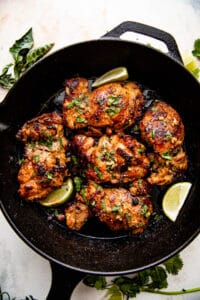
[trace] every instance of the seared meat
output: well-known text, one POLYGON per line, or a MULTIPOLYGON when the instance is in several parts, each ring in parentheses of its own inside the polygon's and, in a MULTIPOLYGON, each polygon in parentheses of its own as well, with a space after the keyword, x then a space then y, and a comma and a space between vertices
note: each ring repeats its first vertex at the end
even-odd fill
POLYGON ((180 150, 177 154, 169 156, 169 155, 165 158, 160 156, 159 154, 153 153, 150 154, 149 157, 152 163, 152 170, 150 175, 147 179, 150 184, 153 185, 165 185, 170 183, 174 180, 173 179, 183 174, 183 172, 187 169, 187 165, 188 166, 186 153, 181 148, 180 150))
POLYGON ((180 116, 175 109, 168 104, 162 101, 156 101, 150 109, 146 111, 140 123, 141 136, 143 140, 147 142, 155 151, 161 155, 165 155, 171 153, 176 152, 176 150, 180 148, 183 143, 184 137, 184 126, 180 116))
POLYGON ((17 138, 22 140, 25 144, 25 157, 18 174, 18 179, 20 184, 19 191, 20 196, 28 200, 33 200, 40 199, 44 197, 55 188, 61 186, 66 172, 66 158, 65 153, 67 145, 67 141, 64 135, 62 119, 57 113, 50 113, 48 114, 44 114, 27 122, 17 134, 17 138))
POLYGON ((152 204, 148 196, 143 196, 133 197, 131 193, 127 190, 121 187, 117 188, 103 188, 95 183, 90 181, 87 186, 83 187, 79 194, 77 196, 77 201, 81 201, 89 205, 94 214, 98 217, 100 221, 106 224, 112 230, 131 230, 134 234, 143 232, 148 222, 150 216, 153 210, 152 204))
POLYGON ((88 218, 90 215, 90 211, 88 205, 85 204, 79 201, 76 201, 72 203, 65 209, 66 224, 70 230, 80 230, 84 224, 85 224, 88 219, 88 218))
POLYGON ((148 182, 144 179, 140 179, 142 178, 138 179, 130 183, 129 190, 133 196, 145 196, 149 195, 150 191, 150 186, 148 182))
POLYGON ((93 180, 97 183, 101 183, 108 182, 116 184, 116 183, 129 182, 135 180, 135 179, 144 177, 147 174, 150 163, 145 153, 145 149, 144 145, 139 142, 134 138, 129 135, 121 134, 117 134, 109 137, 104 135, 96 142, 94 138, 83 135, 77 135, 74 137, 73 144, 78 153, 81 158, 82 163, 85 168, 85 175, 89 180, 93 180))
POLYGON ((26 122, 17 134, 17 138, 25 143, 31 141, 31 142, 44 140, 46 145, 52 146, 51 145, 52 141, 54 141, 58 139, 63 136, 63 121, 60 115, 54 112, 52 113, 47 113, 39 116, 26 122))
POLYGON ((135 83, 131 82, 112 83, 106 84, 90 92, 88 90, 88 80, 78 77, 66 81, 65 85, 66 87, 66 96, 63 105, 63 114, 66 126, 72 129, 84 128, 89 126, 98 127, 109 127, 116 130, 120 130, 126 128, 135 123, 135 120, 141 115, 144 102, 143 95, 139 88, 135 83))

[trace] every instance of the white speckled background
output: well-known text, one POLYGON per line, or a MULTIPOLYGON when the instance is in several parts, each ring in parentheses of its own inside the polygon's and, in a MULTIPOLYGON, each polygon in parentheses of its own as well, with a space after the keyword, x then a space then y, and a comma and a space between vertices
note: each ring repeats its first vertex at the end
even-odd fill
MULTIPOLYGON (((32 26, 34 36, 35 46, 39 46, 50 42, 55 42, 54 51, 60 48, 80 41, 98 38, 122 22, 129 20, 141 22, 164 30, 172 34, 175 38, 182 54, 188 50, 192 50, 194 40, 200 37, 200 0, 170 0, 166 1, 156 0, 125 0, 121 1, 111 0, 72 0, 74 1, 60 0, 55 1, 47 0, 0 0, 0 69, 12 60, 8 50, 15 40, 22 36, 32 26)), ((0 211, 0 286, 2 290, 9 291, 10 295, 18 300, 30 294, 39 300, 45 300, 51 284, 51 272, 49 262, 34 252, 21 241, 13 231, 0 211)), ((200 262, 199 258, 200 248, 200 237, 198 237, 180 254, 184 261, 184 267, 178 276, 170 278, 169 290, 195 287, 200 285, 200 262)), ((72 300, 98 300, 103 299, 102 293, 96 293, 95 289, 85 288, 80 284, 72 296, 72 300)), ((171 297, 146 294, 142 294, 137 297, 138 300, 162 299, 165 300, 196 300, 200 299, 200 293, 171 297)), ((6 94, 5 90, 0 89, 0 100, 1 102, 6 94)))

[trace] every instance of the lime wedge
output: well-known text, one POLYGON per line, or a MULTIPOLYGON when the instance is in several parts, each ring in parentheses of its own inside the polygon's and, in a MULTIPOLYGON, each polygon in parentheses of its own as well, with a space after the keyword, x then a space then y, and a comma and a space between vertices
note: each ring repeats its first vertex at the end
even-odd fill
POLYGON ((93 82, 92 87, 97 87, 104 84, 116 81, 122 81, 128 79, 128 72, 126 67, 117 67, 119 68, 115 68, 107 72, 98 78, 93 82))
POLYGON ((45 198, 38 202, 43 206, 49 207, 56 206, 60 205, 67 201, 71 197, 73 190, 73 183, 71 178, 68 178, 66 182, 64 182, 62 186, 58 189, 55 190, 48 194, 46 198, 45 198))
POLYGON ((190 189, 192 185, 190 182, 180 182, 171 186, 166 192, 164 196, 162 201, 162 205, 163 211, 168 218, 172 221, 174 222, 176 219, 186 199, 190 189))

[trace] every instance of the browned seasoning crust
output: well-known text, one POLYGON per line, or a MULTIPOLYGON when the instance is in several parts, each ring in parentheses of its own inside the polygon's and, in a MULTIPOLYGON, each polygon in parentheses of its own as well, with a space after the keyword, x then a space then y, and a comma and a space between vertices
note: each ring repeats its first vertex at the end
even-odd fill
POLYGON ((106 84, 89 92, 88 79, 77 77, 65 81, 65 96, 63 104, 63 117, 56 112, 44 114, 25 123, 16 135, 25 145, 25 157, 18 174, 18 180, 20 184, 19 193, 21 197, 31 201, 43 198, 54 189, 61 186, 66 175, 68 176, 66 151, 69 147, 76 158, 85 177, 85 183, 76 194, 74 201, 67 203, 64 209, 64 215, 67 227, 73 230, 80 230, 91 216, 95 216, 112 230, 130 230, 134 234, 142 233, 145 229, 153 210, 150 194, 150 187, 154 185, 161 186, 171 183, 176 177, 181 175, 188 168, 187 155, 183 149, 184 133, 184 126, 180 116, 176 110, 168 104, 159 100, 154 101, 153 105, 142 115, 144 100, 141 90, 134 82, 117 82, 106 84), (130 134, 126 134, 124 130, 134 125, 138 118, 142 118, 139 123, 141 142, 130 134), (69 142, 64 135, 64 125, 75 133, 69 142))
POLYGON ((100 186, 93 182, 89 182, 87 186, 83 187, 79 194, 77 194, 76 198, 78 202, 80 201, 89 205, 90 209, 92 210, 93 214, 97 216, 101 222, 105 223, 112 230, 130 230, 134 233, 139 233, 143 232, 147 225, 150 215, 152 214, 153 208, 152 204, 148 195, 134 195, 126 189, 121 187, 117 188, 104 188, 100 186))
POLYGON ((17 138, 21 140, 25 143, 25 158, 22 163, 18 175, 18 180, 20 184, 18 192, 21 197, 31 201, 43 198, 54 189, 61 186, 63 184, 63 180, 66 173, 66 161, 67 161, 65 153, 68 143, 64 135, 62 120, 61 116, 56 113, 46 113, 25 123, 21 129, 17 134, 17 138))
POLYGON ((174 178, 181 175, 187 168, 187 157, 182 147, 184 139, 184 126, 181 118, 177 111, 173 107, 166 103, 162 101, 157 100, 144 114, 140 122, 141 138, 148 143, 148 145, 155 151, 148 156, 152 164, 151 169, 151 173, 148 178, 148 182, 153 185, 166 185, 172 182, 174 178))
POLYGON ((84 135, 75 135, 73 142, 74 147, 79 154, 80 160, 85 169, 85 173, 87 178, 96 182, 97 183, 102 183, 109 182, 114 184, 119 183, 123 183, 132 181, 138 178, 142 178, 146 176, 150 165, 150 161, 145 153, 145 146, 129 135, 120 133, 110 136, 104 135, 97 140, 91 137, 88 137, 84 135))
POLYGON ((91 215, 89 207, 86 204, 79 201, 76 201, 72 203, 65 209, 65 211, 66 225, 72 230, 74 230, 79 231, 87 221, 90 215, 91 215))
POLYGON ((160 155, 164 155, 170 152, 172 152, 179 148, 183 144, 184 138, 184 126, 180 116, 175 109, 168 104, 162 101, 155 101, 153 105, 145 112, 140 122, 141 138, 149 144, 153 148, 155 152, 159 153, 160 155))
POLYGON ((111 127, 112 129, 119 130, 126 128, 135 123, 136 119, 141 115, 144 104, 144 99, 141 91, 137 85, 133 82, 109 83, 95 89, 91 92, 88 91, 88 82, 86 79, 78 77, 66 81, 65 84, 66 94, 63 106, 63 115, 66 126, 72 129, 84 128, 89 126, 105 128, 106 127, 111 127))

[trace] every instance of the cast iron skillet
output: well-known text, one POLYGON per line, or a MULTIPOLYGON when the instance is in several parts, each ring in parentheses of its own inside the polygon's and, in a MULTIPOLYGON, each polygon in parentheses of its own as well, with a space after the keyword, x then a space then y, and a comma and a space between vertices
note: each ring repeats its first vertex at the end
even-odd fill
MULTIPOLYGON (((42 60, 29 70, 15 85, 9 92, 0 108, 0 139, 1 145, 0 174, 1 184, 0 189, 1 207, 8 221, 17 233, 31 248, 51 261, 74 270, 90 273, 113 275, 137 272, 160 263, 177 253, 189 244, 198 235, 200 228, 200 203, 199 199, 200 189, 200 121, 200 113, 199 104, 200 86, 196 79, 183 67, 176 43, 170 35, 157 29, 144 25, 131 22, 125 22, 108 33, 102 39, 83 42, 62 49, 42 60), (178 111, 182 117, 185 127, 186 136, 185 145, 189 159, 189 170, 183 179, 190 180, 193 184, 186 203, 176 222, 172 222, 163 217, 161 222, 155 223, 140 236, 129 236, 124 234, 114 235, 103 233, 99 235, 85 232, 81 234, 72 232, 54 222, 49 222, 45 213, 38 205, 30 204, 23 201, 17 195, 18 184, 16 179, 18 170, 19 146, 16 142, 15 135, 23 123, 37 115, 44 103, 61 89, 65 80, 78 74, 89 78, 100 75, 108 70, 119 66, 125 66, 129 69, 130 78, 156 91, 178 111), (164 54, 148 46, 119 39, 122 33, 129 31, 141 32, 165 42, 170 54, 164 54)), ((164 191, 160 190, 159 202, 164 191)))

